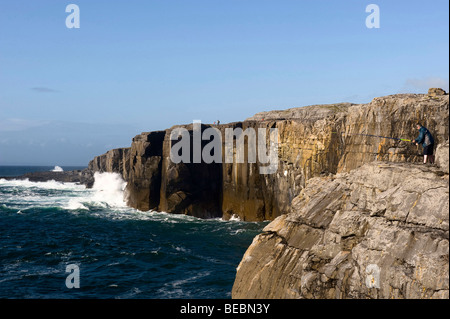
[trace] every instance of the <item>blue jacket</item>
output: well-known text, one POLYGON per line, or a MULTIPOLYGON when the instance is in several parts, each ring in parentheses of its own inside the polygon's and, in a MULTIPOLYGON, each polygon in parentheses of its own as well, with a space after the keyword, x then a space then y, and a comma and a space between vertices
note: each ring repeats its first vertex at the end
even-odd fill
POLYGON ((419 131, 419 137, 415 139, 415 142, 419 144, 422 144, 423 147, 434 144, 434 140, 431 134, 428 130, 428 129, 422 126, 419 131))

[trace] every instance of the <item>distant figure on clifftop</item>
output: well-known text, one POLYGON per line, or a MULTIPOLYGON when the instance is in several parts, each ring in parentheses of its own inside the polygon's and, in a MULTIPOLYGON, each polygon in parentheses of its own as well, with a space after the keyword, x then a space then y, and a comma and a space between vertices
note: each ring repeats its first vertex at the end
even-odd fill
POLYGON ((427 128, 426 128, 419 123, 417 123, 416 126, 417 130, 419 130, 419 136, 414 141, 416 145, 422 144, 422 145, 424 149, 423 156, 424 156, 424 160, 423 164, 426 164, 429 157, 429 161, 431 165, 432 164, 434 163, 433 152, 434 145, 434 141, 433 137, 427 128))

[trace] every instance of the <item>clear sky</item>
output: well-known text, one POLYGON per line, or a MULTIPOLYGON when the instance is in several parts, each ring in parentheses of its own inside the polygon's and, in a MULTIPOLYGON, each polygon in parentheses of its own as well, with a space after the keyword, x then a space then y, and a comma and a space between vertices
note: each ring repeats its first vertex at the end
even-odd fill
POLYGON ((258 112, 316 104, 344 102, 365 103, 378 96, 408 92, 425 93, 429 87, 449 88, 449 0, 313 0, 138 0, 126 1, 86 0, 0 0, 0 164, 85 165, 92 157, 112 148, 130 146, 132 137, 143 131, 159 130, 198 119, 210 124, 218 119, 223 123, 242 120, 258 112), (80 29, 66 28, 66 5, 76 3, 80 9, 80 29), (366 6, 373 3, 380 7, 380 28, 366 28, 366 6))

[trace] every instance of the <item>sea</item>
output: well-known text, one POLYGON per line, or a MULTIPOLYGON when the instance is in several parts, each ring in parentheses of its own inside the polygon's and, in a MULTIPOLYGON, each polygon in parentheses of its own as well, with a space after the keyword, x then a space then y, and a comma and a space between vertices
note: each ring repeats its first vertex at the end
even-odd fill
MULTIPOLYGON (((124 201, 124 191, 126 184, 117 173, 96 173, 94 187, 87 190, 84 185, 51 181, 43 182, 32 182, 25 180, 0 179, 0 298, 32 299, 231 299, 231 291, 238 264, 254 238, 269 222, 245 222, 235 219, 227 221, 220 219, 199 219, 194 217, 153 211, 143 212, 127 207, 124 201)), ((34 171, 82 169, 84 167, 22 166, 0 166, 0 176, 17 176, 34 171)))

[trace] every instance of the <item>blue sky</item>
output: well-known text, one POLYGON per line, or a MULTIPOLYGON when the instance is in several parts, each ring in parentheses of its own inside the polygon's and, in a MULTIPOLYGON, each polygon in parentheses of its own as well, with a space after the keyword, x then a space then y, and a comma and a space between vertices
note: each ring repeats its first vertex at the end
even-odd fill
POLYGON ((85 165, 92 157, 112 148, 130 146, 132 137, 143 131, 160 130, 199 119, 208 124, 220 119, 222 123, 243 120, 257 112, 316 104, 344 102, 365 103, 378 96, 408 92, 425 93, 429 87, 439 86, 449 90, 449 4, 447 0, 418 1, 306 0, 158 0, 111 1, 101 0, 26 0, 1 0, 0 5, 0 164, 85 165), (365 7, 373 2, 380 7, 380 29, 368 29, 365 24, 366 16, 365 7), (80 9, 80 29, 66 29, 66 5, 76 3, 80 9))

